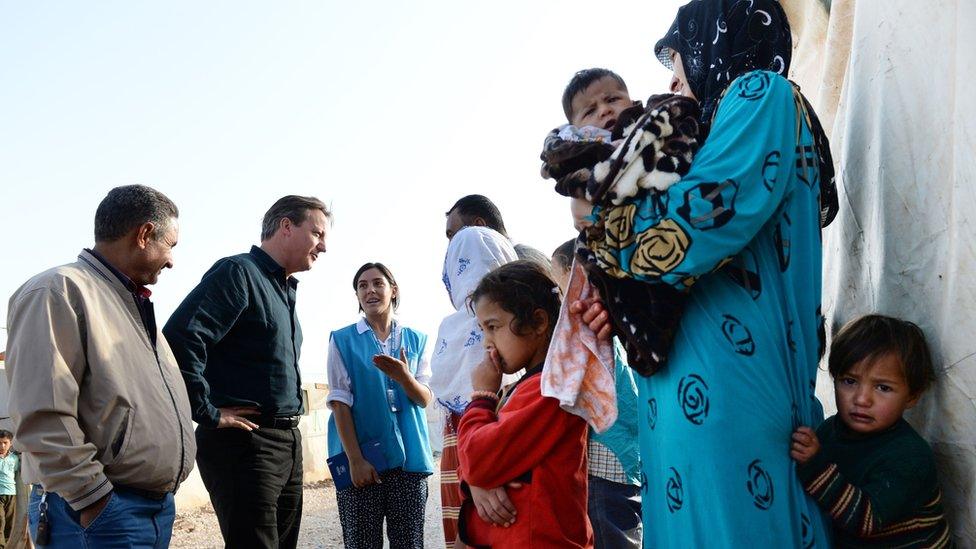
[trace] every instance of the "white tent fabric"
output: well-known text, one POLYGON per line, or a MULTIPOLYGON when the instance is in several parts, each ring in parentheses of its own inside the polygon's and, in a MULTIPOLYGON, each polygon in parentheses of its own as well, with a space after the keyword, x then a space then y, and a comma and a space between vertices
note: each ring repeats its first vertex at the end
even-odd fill
MULTIPOLYGON (((972 0, 834 0, 826 28, 798 8, 788 9, 795 29, 799 22, 804 35, 823 36, 822 41, 798 41, 799 73, 794 75, 812 100, 830 134, 840 185, 840 214, 824 235, 824 308, 830 332, 862 313, 877 312, 914 321, 926 332, 939 372, 937 382, 907 418, 932 445, 937 458, 950 522, 959 546, 976 547, 976 188, 976 103, 973 99, 976 76, 976 3, 972 0)), ((829 415, 835 408, 830 380, 824 372, 816 389, 829 415)), ((785 7, 799 0, 784 0, 785 7)))

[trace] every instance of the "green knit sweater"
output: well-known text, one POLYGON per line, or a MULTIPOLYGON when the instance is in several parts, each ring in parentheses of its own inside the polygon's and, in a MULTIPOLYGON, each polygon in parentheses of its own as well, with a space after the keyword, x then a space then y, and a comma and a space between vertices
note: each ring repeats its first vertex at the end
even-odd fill
POLYGON ((807 491, 833 520, 836 547, 952 547, 952 540, 945 518, 933 455, 928 443, 903 419, 884 432, 867 436, 858 435, 849 430, 836 415, 824 422, 816 432, 822 448, 810 461, 798 467, 798 473, 807 491))

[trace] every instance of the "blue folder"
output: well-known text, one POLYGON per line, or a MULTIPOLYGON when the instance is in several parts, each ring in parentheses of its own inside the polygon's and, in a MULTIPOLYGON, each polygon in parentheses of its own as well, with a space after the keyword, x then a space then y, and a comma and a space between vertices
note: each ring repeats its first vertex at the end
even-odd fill
MULTIPOLYGON (((341 490, 352 486, 351 472, 350 472, 348 456, 344 451, 332 457, 327 459, 327 464, 330 470, 336 489, 341 490)), ((385 457, 383 453, 380 441, 371 441, 361 445, 361 450, 365 459, 376 469, 377 473, 383 472, 388 469, 385 457)))

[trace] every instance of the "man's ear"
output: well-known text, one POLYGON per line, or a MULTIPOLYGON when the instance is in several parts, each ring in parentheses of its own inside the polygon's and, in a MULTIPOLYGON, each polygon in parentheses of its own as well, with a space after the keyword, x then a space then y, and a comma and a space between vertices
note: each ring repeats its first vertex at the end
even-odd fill
POLYGON ((485 219, 479 216, 474 219, 473 225, 476 226, 487 227, 488 225, 485 219))
POLYGON ((286 236, 290 236, 293 225, 292 221, 287 217, 283 217, 279 222, 279 230, 286 236))
POLYGON ((135 234, 135 244, 141 249, 145 249, 148 245, 149 242, 155 238, 156 225, 151 222, 147 222, 137 227, 135 234))

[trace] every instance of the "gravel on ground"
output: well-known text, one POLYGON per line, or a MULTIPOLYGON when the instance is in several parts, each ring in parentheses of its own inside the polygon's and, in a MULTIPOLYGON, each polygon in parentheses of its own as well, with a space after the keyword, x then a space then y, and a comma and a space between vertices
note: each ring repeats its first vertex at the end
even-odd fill
MULTIPOLYGON (((299 543, 299 548, 343 548, 341 529, 339 522, 334 485, 330 479, 322 482, 304 485, 303 513, 299 543)), ((219 548, 224 547, 216 517, 211 504, 206 506, 192 511, 177 513, 174 525, 171 547, 188 549, 219 548)), ((440 507, 440 479, 438 470, 439 464, 435 463, 435 473, 429 479, 429 495, 425 513, 425 546, 430 547, 444 547, 440 507)), ((384 547, 390 547, 387 540, 384 547)))

